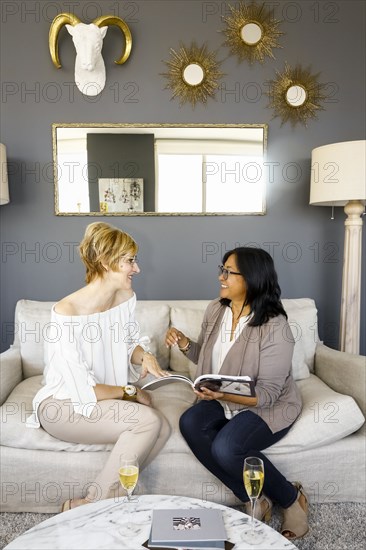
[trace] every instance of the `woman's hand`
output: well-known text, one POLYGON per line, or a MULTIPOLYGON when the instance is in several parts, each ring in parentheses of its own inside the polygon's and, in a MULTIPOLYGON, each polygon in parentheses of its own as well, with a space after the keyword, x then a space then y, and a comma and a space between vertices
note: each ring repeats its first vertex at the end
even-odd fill
POLYGON ((223 399, 224 395, 224 393, 210 390, 202 385, 201 390, 201 391, 194 390, 194 393, 201 399, 210 401, 213 400, 218 400, 223 399))
POLYGON ((149 373, 153 375, 158 378, 167 377, 171 375, 165 370, 162 370, 155 356, 149 352, 144 352, 142 359, 142 363, 141 378, 144 378, 149 373))
POLYGON ((137 387, 137 394, 136 401, 141 404, 148 406, 151 406, 151 397, 149 393, 144 390, 141 390, 141 389, 137 387))
POLYGON ((176 345, 180 348, 184 348, 188 345, 189 341, 188 337, 187 337, 180 331, 174 327, 170 327, 167 332, 166 335, 165 339, 165 343, 167 347, 171 347, 176 345))

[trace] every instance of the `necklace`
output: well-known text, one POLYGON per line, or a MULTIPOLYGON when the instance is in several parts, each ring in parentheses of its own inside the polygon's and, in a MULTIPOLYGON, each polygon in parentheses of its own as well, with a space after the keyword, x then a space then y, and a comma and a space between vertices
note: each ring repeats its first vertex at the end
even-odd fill
POLYGON ((239 322, 240 318, 241 317, 239 317, 235 319, 233 315, 232 317, 232 323, 231 334, 231 338, 230 338, 232 341, 235 331, 235 330, 239 322))
POLYGON ((235 342, 236 339, 239 335, 237 326, 241 320, 241 331, 249 319, 250 315, 242 316, 235 320, 234 319, 232 314, 232 310, 228 308, 224 316, 221 326, 219 338, 218 359, 218 373, 221 368, 227 354, 235 342), (232 326, 231 331, 229 330, 230 324, 230 314, 232 315, 231 324, 232 326), (230 340, 228 341, 229 333, 230 335, 230 340))
POLYGON ((231 304, 230 308, 232 313, 232 319, 233 327, 236 326, 240 319, 240 318, 244 317, 248 317, 249 314, 250 316, 250 311, 247 313, 244 312, 248 309, 248 306, 242 307, 241 308, 237 316, 236 316, 233 308, 231 304))

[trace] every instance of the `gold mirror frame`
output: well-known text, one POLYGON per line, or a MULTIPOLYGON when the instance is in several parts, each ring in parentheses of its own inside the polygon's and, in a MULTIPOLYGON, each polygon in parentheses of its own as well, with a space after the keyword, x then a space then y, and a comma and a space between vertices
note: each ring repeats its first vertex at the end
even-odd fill
POLYGON ((164 61, 170 70, 166 73, 161 74, 169 81, 165 88, 172 90, 172 99, 179 98, 180 107, 189 101, 194 109, 196 104, 200 102, 206 104, 209 98, 214 97, 219 85, 219 81, 224 75, 219 69, 221 62, 216 59, 216 52, 209 52, 205 43, 201 48, 194 41, 187 49, 182 43, 178 52, 170 48, 171 56, 171 60, 164 61), (202 69, 203 73, 202 81, 197 84, 190 84, 184 76, 184 71, 191 65, 197 65, 202 69))
MULTIPOLYGON (((60 216, 189 216, 244 215, 266 215, 266 202, 265 191, 267 180, 263 179, 264 189, 261 209, 257 211, 235 210, 222 212, 206 211, 169 212, 165 211, 117 212, 66 210, 60 207, 60 200, 61 196, 59 175, 63 169, 63 165, 59 155, 64 151, 60 150, 59 130, 71 131, 75 139, 80 139, 88 132, 104 134, 150 134, 155 131, 159 131, 161 139, 177 139, 181 142, 192 139, 207 140, 208 132, 214 142, 221 138, 231 144, 238 140, 237 132, 240 132, 242 140, 252 144, 258 141, 258 132, 261 133, 261 145, 263 158, 265 162, 267 149, 268 125, 260 123, 256 124, 215 124, 137 123, 52 123, 52 132, 54 177, 54 195, 55 215, 60 216), (252 133, 249 140, 248 132, 252 133)), ((71 183, 76 181, 74 171, 74 161, 66 165, 71 172, 71 183)), ((110 168, 114 170, 116 166, 121 160, 117 158, 110 168)), ((126 168, 134 168, 134 163, 125 162, 126 168)), ((131 174, 127 176, 137 180, 138 175, 131 174)), ((236 201, 235 206, 241 206, 236 201)), ((66 136, 69 140, 71 135, 66 136)))
POLYGON ((317 118, 317 112, 325 109, 320 103, 328 96, 325 92, 325 85, 318 82, 319 74, 311 74, 310 69, 304 69, 298 65, 292 68, 286 63, 283 72, 276 71, 276 79, 268 81, 269 91, 266 92, 270 99, 268 106, 274 109, 274 114, 272 118, 280 117, 282 119, 281 126, 289 120, 294 127, 297 123, 303 124, 306 128, 308 119, 317 118), (301 87, 305 92, 305 99, 300 105, 292 105, 288 99, 287 92, 291 87, 301 87))
POLYGON ((278 43, 278 37, 285 34, 277 29, 280 21, 275 19, 273 15, 273 10, 266 8, 264 3, 261 5, 252 4, 248 5, 240 3, 238 7, 228 6, 231 12, 230 16, 222 16, 227 28, 223 30, 226 37, 224 44, 230 48, 232 54, 237 56, 240 61, 247 60, 251 65, 255 62, 263 63, 266 56, 275 59, 272 48, 282 48, 278 43), (244 26, 250 24, 256 24, 261 30, 261 38, 255 43, 248 43, 243 40, 241 32, 244 26))

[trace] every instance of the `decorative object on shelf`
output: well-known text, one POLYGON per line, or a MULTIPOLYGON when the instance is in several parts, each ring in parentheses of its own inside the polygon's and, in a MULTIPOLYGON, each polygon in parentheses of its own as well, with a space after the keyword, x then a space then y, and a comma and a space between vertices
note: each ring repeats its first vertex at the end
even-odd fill
POLYGON ((279 20, 274 19, 273 10, 266 7, 264 3, 261 5, 240 3, 237 7, 228 6, 231 12, 229 16, 222 17, 226 24, 226 29, 223 31, 226 36, 225 45, 229 47, 232 54, 236 55, 240 61, 247 60, 251 65, 255 62, 263 63, 266 56, 274 59, 273 48, 282 48, 278 43, 278 38, 285 33, 278 30, 279 20))
POLYGON ((126 62, 130 55, 132 46, 132 36, 129 27, 121 18, 111 15, 107 15, 98 17, 90 24, 83 24, 78 17, 71 13, 61 13, 56 16, 51 24, 49 35, 49 45, 50 53, 53 63, 57 68, 61 68, 58 51, 58 35, 64 25, 72 37, 76 51, 75 72, 75 82, 78 88, 84 95, 91 96, 98 95, 104 89, 106 77, 105 66, 101 52, 103 44, 103 40, 106 34, 108 26, 113 25, 117 26, 121 31, 125 38, 125 48, 119 59, 114 62, 119 65, 126 62))
POLYGON ((366 140, 358 140, 332 144, 319 147, 312 151, 310 204, 317 205, 344 206, 344 210, 347 215, 345 222, 345 232, 340 325, 340 350, 359 355, 360 333, 361 283, 362 232, 363 221, 361 216, 366 202, 366 140))
POLYGON ((99 191, 100 211, 104 213, 126 213, 143 212, 143 178, 99 178, 99 191))
POLYGON ((7 163, 6 146, 0 142, 0 167, 1 171, 0 188, 0 205, 4 205, 9 203, 10 199, 9 199, 8 176, 7 163))
POLYGON ((317 112, 324 109, 319 103, 328 97, 325 91, 325 85, 318 82, 319 73, 315 75, 311 74, 310 69, 304 69, 298 65, 292 68, 286 62, 283 72, 276 71, 276 79, 269 81, 269 91, 266 92, 270 99, 268 107, 274 108, 274 114, 272 118, 279 116, 282 120, 281 126, 289 120, 293 126, 299 122, 307 127, 308 118, 317 118, 317 112))
POLYGON ((189 101, 193 107, 199 102, 206 104, 208 99, 214 96, 218 86, 218 81, 225 75, 219 71, 220 63, 216 57, 216 52, 209 52, 205 43, 201 48, 194 41, 188 49, 182 44, 177 52, 173 49, 170 50, 172 59, 164 62, 170 67, 168 73, 162 73, 169 81, 165 88, 172 90, 173 94, 171 99, 178 97, 181 105, 189 101))

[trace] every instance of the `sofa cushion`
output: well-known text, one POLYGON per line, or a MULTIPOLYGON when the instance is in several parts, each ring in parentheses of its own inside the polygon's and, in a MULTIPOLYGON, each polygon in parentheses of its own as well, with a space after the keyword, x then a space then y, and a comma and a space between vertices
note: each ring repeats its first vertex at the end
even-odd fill
POLYGON ((15 318, 16 326, 15 345, 19 345, 22 359, 23 377, 26 378, 37 375, 42 374, 44 367, 44 341, 47 336, 47 328, 50 321, 52 305, 56 302, 42 302, 27 300, 20 300, 17 304, 15 318))
MULTIPOLYGON (((44 364, 44 343, 47 337, 52 305, 56 302, 42 302, 27 300, 20 300, 17 305, 16 312, 16 332, 14 344, 20 346, 22 360, 23 378, 43 374, 44 364)), ((169 325, 169 306, 159 301, 137 301, 135 316, 140 326, 140 336, 149 336, 151 341, 150 346, 151 351, 155 354, 162 368, 167 369, 169 365, 169 351, 164 344, 163 337, 169 325)))
MULTIPOLYGON (((303 402, 303 408, 299 417, 286 436, 265 451, 269 455, 280 454, 315 448, 335 442, 358 430, 365 421, 364 416, 353 398, 347 395, 341 394, 333 390, 312 373, 309 378, 297 382, 303 402)), ((291 415, 291 409, 287 413, 291 415)))
MULTIPOLYGON (((317 310, 312 299, 284 299, 282 302, 288 316, 288 320, 295 342, 292 364, 292 372, 295 380, 300 380, 309 377, 310 372, 313 368, 315 350, 316 344, 319 341, 317 329, 317 310)), ((180 307, 176 306, 171 308, 171 324, 180 330, 193 340, 197 339, 201 328, 204 312, 209 302, 202 301, 195 307, 184 306, 180 307)), ((171 351, 171 360, 170 364, 173 371, 184 373, 189 373, 190 377, 194 380, 196 367, 175 346, 171 351)))
POLYGON ((169 327, 170 313, 170 309, 168 305, 163 302, 157 301, 137 301, 135 313, 135 317, 139 324, 140 328, 140 336, 148 336, 150 339, 150 350, 156 356, 162 369, 167 369, 169 366, 169 349, 165 346, 164 339, 165 334, 169 327))
MULTIPOLYGON (((297 383, 304 403, 302 413, 287 435, 280 441, 265 451, 269 455, 275 455, 315 448, 332 443, 358 430, 365 420, 353 398, 335 392, 314 375, 297 383)), ((41 385, 42 376, 35 376, 25 380, 18 385, 1 408, 1 442, 4 446, 38 450, 79 452, 77 451, 101 451, 111 449, 113 445, 88 445, 71 443, 59 440, 51 436, 41 428, 37 429, 26 428, 25 421, 31 411, 33 398, 41 385)), ((172 427, 172 433, 162 452, 169 453, 190 452, 180 433, 178 425, 181 414, 196 401, 196 397, 187 384, 178 381, 165 386, 151 392, 154 407, 163 413, 172 427)), ((287 414, 292 415, 290 409, 287 414)))
MULTIPOLYGON (((196 306, 182 304, 182 306, 173 306, 170 313, 171 321, 171 325, 182 331, 186 336, 196 341, 200 332, 200 331, 204 313, 210 301, 199 301, 201 302, 194 305, 196 306)), ((178 348, 178 346, 174 346, 171 350, 170 366, 173 371, 190 376, 193 380, 196 367, 178 348)))
MULTIPOLYGON (((112 449, 113 444, 77 444, 60 440, 50 435, 41 428, 35 429, 27 428, 25 422, 32 410, 32 401, 36 392, 41 388, 42 375, 30 377, 18 384, 1 408, 0 412, 1 424, 1 444, 8 447, 49 451, 66 451, 70 452, 89 451, 103 451, 112 449)), ((173 383, 151 392, 153 406, 163 413, 172 427, 172 434, 164 449, 170 452, 181 452, 182 448, 188 450, 187 446, 180 434, 178 424, 181 414, 196 401, 196 397, 187 384, 181 383, 173 383)))
POLYGON ((59 440, 50 435, 42 428, 36 429, 27 428, 25 424, 27 417, 31 414, 32 408, 32 401, 36 393, 41 388, 42 375, 30 377, 22 381, 11 393, 1 408, 1 445, 12 447, 27 449, 55 451, 68 451, 72 452, 87 451, 100 451, 112 449, 113 444, 103 445, 88 445, 71 443, 59 440))
POLYGON ((315 349, 319 340, 317 318, 317 309, 314 300, 307 298, 301 298, 297 299, 282 299, 283 306, 288 316, 288 321, 292 331, 295 340, 295 344, 293 362, 293 373, 295 380, 300 380, 309 376, 309 371, 314 372, 314 365, 315 349))

